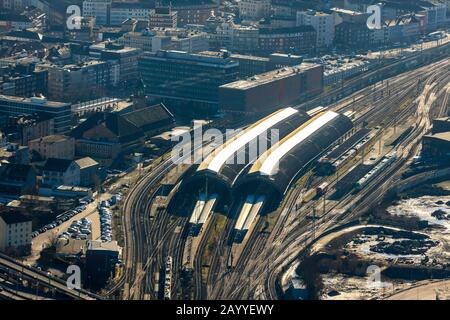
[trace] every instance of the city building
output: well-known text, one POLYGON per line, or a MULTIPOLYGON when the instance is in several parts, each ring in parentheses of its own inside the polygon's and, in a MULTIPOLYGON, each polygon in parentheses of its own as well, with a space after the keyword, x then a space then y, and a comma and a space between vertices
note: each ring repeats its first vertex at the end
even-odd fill
POLYGON ((29 151, 28 146, 20 146, 19 144, 15 143, 8 143, 5 147, 1 148, 0 149, 0 162, 7 163, 22 164, 26 165, 29 164, 29 151))
POLYGON ((172 10, 176 11, 178 19, 177 26, 183 27, 189 24, 192 25, 204 25, 211 14, 211 12, 218 12, 219 6, 219 2, 214 0, 163 0, 162 3, 166 6, 171 6, 172 10))
POLYGON ((3 0, 0 4, 0 8, 2 8, 14 11, 21 11, 31 4, 31 0, 3 0))
POLYGON ((47 79, 48 75, 47 71, 36 67, 35 63, 25 60, 24 61, 16 62, 0 67, 0 94, 24 97, 29 97, 41 94, 47 94, 47 79))
POLYGON ((235 54, 231 54, 231 58, 239 62, 239 77, 244 78, 249 77, 284 67, 299 65, 304 61, 302 56, 287 54, 277 53, 273 53, 268 57, 264 57, 248 55, 235 54))
POLYGON ((330 10, 333 15, 334 15, 335 25, 337 25, 343 22, 358 23, 366 23, 368 18, 371 17, 369 13, 362 12, 360 11, 341 8, 331 8, 330 10))
POLYGON ((26 252, 30 250, 32 238, 31 236, 32 230, 32 219, 19 212, 8 211, 6 212, 0 213, 0 251, 6 252, 10 249, 23 250, 26 252))
POLYGON ((266 113, 278 109, 282 106, 289 106, 307 98, 321 93, 323 86, 323 66, 315 64, 303 63, 301 65, 279 69, 265 73, 256 75, 250 78, 222 85, 219 89, 219 102, 220 110, 233 113, 253 114, 266 113))
POLYGON ((450 132, 450 117, 446 117, 442 118, 434 119, 433 122, 432 134, 434 134, 446 132, 450 132))
POLYGON ((232 19, 225 19, 222 17, 218 17, 212 14, 206 22, 205 27, 209 35, 210 50, 219 50, 225 48, 231 48, 233 43, 234 31, 235 25, 232 19))
POLYGON ((253 26, 233 25, 231 37, 231 46, 232 50, 241 53, 247 53, 252 54, 259 51, 260 45, 260 33, 258 28, 253 26))
POLYGON ((128 19, 138 19, 147 20, 152 9, 150 3, 136 2, 112 2, 110 8, 110 12, 109 19, 110 17, 109 25, 114 26, 118 26, 128 19))
POLYGON ((124 34, 119 38, 117 40, 118 43, 124 46, 128 47, 137 48, 143 51, 152 51, 153 46, 152 43, 156 33, 148 29, 139 32, 131 31, 124 34))
POLYGON ((80 175, 80 186, 87 187, 95 185, 100 183, 99 176, 99 163, 89 157, 86 157, 75 160, 76 165, 79 167, 80 175))
POLYGON ((348 60, 343 63, 339 64, 325 65, 324 78, 324 86, 330 86, 340 84, 344 81, 360 74, 366 72, 372 68, 376 66, 376 61, 366 60, 352 59, 351 63, 348 60))
POLYGON ((153 39, 153 46, 152 51, 165 50, 169 50, 182 51, 190 53, 195 53, 203 51, 207 51, 209 48, 209 43, 208 34, 204 32, 187 30, 185 29, 166 29, 164 30, 157 30, 156 35, 153 39))
POLYGON ((183 51, 191 53, 205 51, 209 49, 209 44, 208 33, 178 28, 154 28, 151 30, 147 29, 140 32, 128 32, 118 39, 117 42, 128 47, 138 48, 144 51, 170 50, 183 51))
POLYGON ((14 128, 13 130, 19 134, 18 141, 20 141, 20 144, 24 146, 28 145, 28 142, 37 138, 54 134, 55 131, 54 120, 53 118, 47 115, 43 114, 31 114, 29 115, 25 115, 14 118, 14 128))
POLYGON ((289 28, 259 28, 259 40, 258 51, 264 54, 268 54, 276 52, 289 53, 311 53, 315 51, 316 45, 316 30, 311 26, 305 25, 307 26, 301 26, 289 28))
POLYGON ((115 276, 115 265, 119 262, 120 248, 117 243, 117 241, 110 241, 106 242, 98 241, 88 241, 86 253, 86 282, 90 288, 101 288, 105 286, 109 280, 115 276))
POLYGON ((84 0, 83 3, 82 13, 83 17, 95 17, 96 21, 96 25, 109 25, 110 21, 110 11, 112 3, 112 0, 84 0))
POLYGON ((0 165, 0 198, 18 199, 21 195, 25 194, 32 193, 36 185, 36 173, 32 166, 23 164, 9 163, 0 165))
POLYGON ((161 103, 159 104, 145 107, 122 114, 123 118, 138 128, 144 133, 146 137, 150 138, 164 131, 171 129, 175 123, 175 119, 173 114, 168 110, 164 104, 161 103))
POLYGON ((442 163, 448 165, 450 158, 450 131, 442 132, 434 134, 428 135, 423 136, 422 143, 422 156, 427 159, 432 160, 430 161, 435 162, 442 163))
POLYGON ((118 157, 141 149, 144 143, 145 135, 140 129, 117 113, 111 113, 97 112, 72 130, 70 135, 75 138, 76 155, 82 157, 90 157, 104 166, 110 166, 118 157))
MULTIPOLYGON (((44 13, 46 18, 46 26, 61 26, 66 24, 67 15, 66 11, 68 6, 67 1, 41 0, 32 0, 32 5, 44 13)), ((78 0, 77 0, 77 5, 82 3, 78 0)))
POLYGON ((240 18, 256 20, 259 20, 270 15, 271 11, 271 0, 242 0, 238 2, 239 14, 240 18))
POLYGON ((104 61, 88 61, 78 64, 54 65, 53 64, 48 67, 48 89, 49 97, 54 100, 74 103, 82 101, 92 100, 105 94, 106 90, 110 83, 110 67, 108 63, 104 61))
POLYGON ((372 32, 367 26, 365 22, 349 22, 345 21, 336 26, 335 33, 335 45, 340 48, 349 49, 354 49, 352 50, 368 48, 372 45, 372 32))
POLYGON ((274 16, 274 15, 269 18, 265 18, 265 22, 269 25, 274 28, 288 28, 297 26, 296 16, 274 16))
POLYGON ((424 1, 421 4, 423 10, 419 12, 426 16, 427 26, 428 31, 433 31, 440 27, 444 26, 447 22, 447 4, 443 3, 439 3, 435 2, 435 3, 424 1))
POLYGON ((243 78, 263 73, 269 71, 268 67, 270 59, 267 57, 254 56, 250 55, 235 54, 231 54, 232 59, 239 62, 239 78, 243 78))
POLYGON ((48 135, 50 136, 45 136, 32 140, 28 144, 30 153, 33 155, 33 153, 41 160, 45 160, 51 158, 73 160, 75 155, 75 142, 73 138, 67 136, 61 135, 48 135))
POLYGON ((0 115, 3 115, 11 117, 15 117, 23 115, 38 114, 44 114, 54 119, 54 125, 55 133, 60 134, 67 132, 70 128, 71 116, 71 105, 67 103, 51 101, 41 97, 23 98, 12 96, 0 95, 0 115))
POLYGON ((86 42, 90 42, 95 40, 95 35, 94 28, 95 30, 96 21, 95 17, 82 17, 79 22, 80 22, 80 28, 75 28, 70 30, 68 29, 65 30, 65 36, 70 39, 72 40, 86 42))
MULTIPOLYGON (((401 43, 413 41, 419 39, 419 37, 426 33, 426 27, 425 22, 415 15, 407 15, 405 16, 401 16, 391 20, 386 20, 383 22, 383 26, 381 30, 387 30, 387 38, 385 42, 390 43, 401 43)), ((375 40, 371 42, 375 42, 375 40)))
POLYGON ((148 17, 149 21, 149 27, 152 28, 156 28, 160 27, 167 28, 176 28, 177 26, 177 22, 178 16, 177 11, 173 11, 170 6, 168 7, 159 7, 151 10, 148 17))
POLYGON ((219 97, 219 86, 233 81, 237 79, 239 70, 239 63, 232 60, 228 51, 216 52, 205 52, 190 54, 186 52, 170 51, 162 51, 145 54, 140 62, 140 69, 142 78, 146 86, 146 93, 150 96, 161 99, 172 110, 182 110, 186 113, 196 110, 213 114, 217 109, 219 97))
POLYGON ((310 11, 298 11, 297 14, 297 21, 296 19, 297 26, 306 25, 310 25, 315 29, 316 33, 316 44, 317 48, 328 48, 332 46, 334 40, 335 26, 334 15, 322 12, 310 11))
POLYGON ((8 12, 2 13, 4 12, 0 13, 0 30, 4 31, 19 30, 27 29, 32 27, 32 20, 28 17, 25 15, 8 12))
POLYGON ((80 186, 80 169, 76 162, 72 160, 62 159, 49 158, 47 159, 43 168, 42 169, 42 185, 48 187, 57 187, 62 185, 67 186, 80 186))
POLYGON ((109 64, 110 70, 109 80, 111 85, 118 86, 135 82, 138 80, 138 60, 143 53, 140 49, 128 47, 115 43, 109 42, 104 42, 92 45, 89 48, 91 56, 109 64))

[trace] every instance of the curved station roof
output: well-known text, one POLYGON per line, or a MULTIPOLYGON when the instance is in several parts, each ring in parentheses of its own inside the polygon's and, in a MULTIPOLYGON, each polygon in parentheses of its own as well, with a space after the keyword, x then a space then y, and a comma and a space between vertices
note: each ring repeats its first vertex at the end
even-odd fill
POLYGON ((278 130, 278 139, 282 139, 312 117, 293 108, 284 108, 266 117, 255 123, 233 137, 217 148, 201 163, 194 174, 186 180, 186 184, 190 185, 197 182, 202 181, 207 178, 227 188, 231 187, 237 178, 244 169, 254 163, 261 154, 271 147, 271 130, 278 130), (249 147, 257 147, 255 151, 249 147))
POLYGON ((255 180, 261 181, 282 195, 285 193, 294 178, 311 163, 318 158, 338 141, 342 137, 353 128, 353 123, 349 118, 341 114, 331 111, 325 111, 315 116, 282 139, 263 154, 251 167, 247 175, 242 177, 238 185, 241 186, 256 182, 255 180))

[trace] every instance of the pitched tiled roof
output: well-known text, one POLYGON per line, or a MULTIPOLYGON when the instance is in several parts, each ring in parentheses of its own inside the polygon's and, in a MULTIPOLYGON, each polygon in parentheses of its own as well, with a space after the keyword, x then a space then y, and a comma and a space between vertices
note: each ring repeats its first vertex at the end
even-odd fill
POLYGON ((157 129, 159 127, 172 123, 174 120, 173 116, 167 108, 161 104, 156 105, 137 110, 123 115, 124 118, 145 132, 157 129))
POLYGON ((120 142, 124 142, 131 141, 139 137, 139 136, 143 136, 143 132, 136 126, 127 120, 122 116, 116 113, 99 112, 93 115, 74 129, 70 135, 77 139, 82 138, 84 132, 93 128, 99 125, 103 125, 111 131, 115 135, 116 135, 120 142))

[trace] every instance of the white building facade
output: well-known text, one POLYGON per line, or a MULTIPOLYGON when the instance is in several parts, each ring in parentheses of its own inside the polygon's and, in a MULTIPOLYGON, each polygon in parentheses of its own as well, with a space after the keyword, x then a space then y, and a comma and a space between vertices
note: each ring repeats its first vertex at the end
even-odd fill
POLYGON ((18 248, 31 245, 32 221, 20 213, 5 213, 0 215, 0 251, 5 251, 6 249, 11 247, 18 248))
POLYGON ((333 14, 329 14, 320 12, 308 11, 297 11, 297 26, 305 25, 309 25, 313 27, 317 33, 316 45, 318 48, 329 47, 333 44, 335 32, 335 18, 333 14))

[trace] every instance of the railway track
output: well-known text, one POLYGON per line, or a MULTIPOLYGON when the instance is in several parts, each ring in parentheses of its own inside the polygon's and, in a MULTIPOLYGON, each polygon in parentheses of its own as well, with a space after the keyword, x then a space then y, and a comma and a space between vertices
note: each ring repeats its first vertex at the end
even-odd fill
MULTIPOLYGON (((125 275, 107 293, 112 296, 124 287, 130 287, 124 291, 124 298, 130 298, 141 299, 148 295, 152 298, 158 298, 156 291, 153 274, 162 268, 165 256, 169 254, 174 256, 174 270, 181 270, 181 259, 184 242, 181 236, 187 223, 187 218, 183 217, 174 218, 165 210, 158 212, 154 220, 150 221, 148 213, 154 196, 149 197, 167 172, 173 168, 169 159, 158 165, 154 170, 140 179, 125 200, 123 212, 123 225, 126 231, 124 237, 125 257, 124 261, 125 275), (181 229, 178 236, 174 234, 177 228, 181 229)), ((273 260, 273 266, 257 266, 262 257, 266 257, 267 261, 272 261, 273 255, 267 254, 266 244, 272 242, 274 237, 264 235, 252 234, 234 271, 227 270, 227 262, 230 256, 230 251, 226 244, 233 231, 234 217, 229 217, 226 226, 219 238, 219 244, 215 250, 207 277, 206 285, 202 285, 201 264, 201 257, 204 248, 200 250, 195 263, 197 267, 194 271, 196 294, 196 298, 225 297, 241 297, 243 293, 241 286, 235 285, 243 278, 235 275, 241 272, 248 275, 249 266, 259 272, 251 278, 260 283, 265 283, 261 280, 264 267, 269 279, 277 279, 270 270, 277 269, 278 259, 273 260), (228 285, 232 285, 233 290, 225 292, 221 289, 228 285)), ((388 112, 394 111, 398 104, 414 94, 418 76, 431 73, 433 69, 427 66, 399 76, 389 80, 389 84, 359 90, 340 104, 335 106, 336 110, 343 112, 353 110, 356 104, 365 106, 357 113, 355 121, 359 123, 363 121, 375 122, 387 111, 383 108, 391 107, 388 112), (382 105, 379 111, 375 110, 374 103, 382 105)), ((280 230, 291 222, 288 213, 279 223, 276 229, 278 235, 280 230)), ((290 209, 298 196, 298 192, 286 200, 284 207, 290 209)), ((180 288, 179 276, 175 273, 173 292, 178 292, 180 288)), ((315 103, 325 101, 326 97, 322 96, 315 101, 308 102, 315 103)), ((405 117, 412 110, 411 106, 404 110, 405 117)), ((435 68, 442 67, 443 62, 438 62, 435 68)), ((266 288, 270 296, 274 295, 270 291, 266 288)), ((253 290, 245 290, 247 295, 253 290)))
MULTIPOLYGON (((429 110, 425 110, 421 114, 420 123, 424 123, 426 125, 420 126, 417 129, 410 133, 408 138, 401 143, 407 146, 411 146, 407 153, 403 153, 402 157, 386 172, 377 177, 370 185, 372 185, 359 197, 363 199, 353 210, 353 212, 361 212, 367 209, 371 205, 379 203, 387 190, 391 187, 393 182, 397 179, 399 179, 401 169, 408 159, 415 155, 418 147, 418 140, 429 128, 429 110), (378 192, 371 192, 375 190, 378 192)), ((273 271, 270 275, 266 284, 266 287, 270 293, 269 298, 276 298, 277 296, 276 288, 278 287, 276 284, 277 272, 273 271)), ((343 224, 354 218, 350 211, 343 214, 338 217, 342 224, 343 224)), ((448 83, 449 77, 447 72, 447 75, 442 76, 438 79, 430 79, 428 82, 435 80, 439 82, 448 83)), ((444 108, 441 107, 441 113, 444 113, 448 107, 444 108)), ((324 227, 322 233, 327 229, 324 227)), ((443 90, 441 88, 436 91, 443 90)), ((398 149, 402 149, 401 145, 398 149)), ((335 217, 333 220, 337 220, 335 217)))
MULTIPOLYGON (((395 106, 390 109, 391 111, 397 109, 394 107, 398 107, 398 103, 411 95, 411 90, 407 88, 411 87, 411 83, 418 80, 410 80, 405 84, 404 83, 403 88, 406 88, 406 93, 402 94, 398 94, 399 97, 395 99, 391 96, 389 96, 384 99, 384 103, 388 106, 389 104, 395 106)), ((412 104, 406 108, 390 121, 386 124, 387 126, 391 125, 393 121, 398 121, 399 118, 402 119, 406 117, 414 108, 414 104, 412 104)), ((226 297, 227 298, 249 298, 247 297, 239 296, 239 292, 242 293, 242 289, 243 285, 240 285, 229 297, 228 295, 222 296, 222 298, 226 297)), ((252 252, 259 252, 264 246, 264 242, 262 245, 260 241, 256 242, 252 247, 252 252)), ((372 122, 377 120, 384 112, 377 112, 377 115, 373 115, 371 118, 372 122)), ((289 200, 289 198, 286 202, 288 208, 292 209, 293 204, 295 200, 289 200)), ((232 284, 233 282, 237 283, 241 279, 240 283, 245 283, 244 279, 236 277, 234 281, 229 285, 233 286, 232 284)), ((439 63, 435 65, 435 68, 442 68, 442 64, 446 64, 449 63, 444 61, 439 63)), ((265 259, 260 259, 260 261, 271 261, 271 257, 262 255, 265 259)), ((291 239, 297 238, 305 232, 300 232, 291 237, 291 239)), ((433 73, 434 69, 428 68, 429 72, 427 73, 429 74, 433 73)), ((242 274, 245 274, 245 271, 241 270, 235 270, 242 274)), ((420 74, 423 70, 418 70, 413 73, 420 74)), ((244 264, 248 262, 251 258, 246 256, 246 260, 244 264)), ((274 290, 271 290, 271 296, 274 297, 274 290)), ((272 272, 272 276, 269 276, 269 278, 275 279, 272 272)), ((249 270, 255 266, 250 265, 249 270)), ((363 120, 364 118, 362 115, 360 120, 363 120)), ((256 265, 256 270, 261 270, 257 267, 256 265)), ((303 237, 306 241, 307 236, 303 237)), ((253 269, 253 273, 255 273, 255 269, 253 269)), ((404 79, 407 76, 403 76, 404 79)), ((284 226, 284 223, 280 224, 284 226)), ((273 284, 271 287, 275 287, 273 284)), ((288 240, 288 242, 293 240, 288 240)), ((285 258, 287 257, 283 257, 283 259, 285 258)), ((393 87, 390 88, 393 89, 393 87)), ((273 282, 273 280, 270 281, 273 282)), ((267 285, 266 288, 267 291, 267 285)), ((341 217, 344 218, 346 217, 341 217)))

